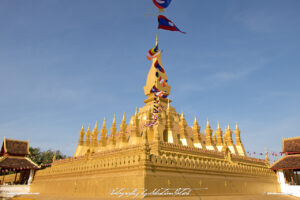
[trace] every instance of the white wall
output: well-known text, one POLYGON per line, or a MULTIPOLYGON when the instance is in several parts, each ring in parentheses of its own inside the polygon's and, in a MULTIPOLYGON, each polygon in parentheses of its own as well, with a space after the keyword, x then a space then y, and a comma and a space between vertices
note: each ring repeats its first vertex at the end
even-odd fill
POLYGON ((297 197, 300 197, 300 185, 290 185, 285 183, 285 180, 283 172, 281 170, 277 172, 278 177, 280 185, 281 185, 281 192, 286 194, 290 194, 297 197))

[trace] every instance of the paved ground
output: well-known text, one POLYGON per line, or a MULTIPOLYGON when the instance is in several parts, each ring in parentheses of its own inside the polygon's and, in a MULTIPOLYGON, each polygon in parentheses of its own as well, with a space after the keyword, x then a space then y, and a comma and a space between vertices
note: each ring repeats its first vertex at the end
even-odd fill
MULTIPOLYGON (((235 196, 212 196, 192 197, 154 197, 156 198, 150 197, 144 199, 148 200, 161 200, 159 199, 168 200, 300 200, 300 198, 288 195, 239 195, 235 196)), ((45 195, 26 195, 18 197, 17 197, 10 199, 11 198, 4 199, 7 200, 109 200, 112 198, 92 198, 72 197, 53 196, 45 195)), ((126 200, 129 198, 114 198, 112 199, 126 200)))

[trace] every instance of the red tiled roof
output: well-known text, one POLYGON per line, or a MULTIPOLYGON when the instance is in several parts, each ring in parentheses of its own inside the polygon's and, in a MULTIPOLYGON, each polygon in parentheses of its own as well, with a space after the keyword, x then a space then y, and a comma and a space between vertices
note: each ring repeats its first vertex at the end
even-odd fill
POLYGON ((291 152, 295 153, 296 152, 300 152, 300 137, 297 137, 293 138, 283 139, 283 145, 282 152, 291 152))
POLYGON ((26 169, 36 169, 39 167, 36 164, 31 161, 30 160, 29 158, 21 157, 5 157, 1 159, 0 164, 0 168, 5 168, 26 169))
POLYGON ((281 158, 274 163, 271 167, 271 169, 275 170, 280 169, 300 169, 300 154, 297 154, 293 155, 288 155, 281 158))
POLYGON ((0 155, 8 154, 9 155, 15 155, 22 156, 29 155, 29 146, 28 141, 15 140, 4 138, 3 144, 1 150, 0 155))

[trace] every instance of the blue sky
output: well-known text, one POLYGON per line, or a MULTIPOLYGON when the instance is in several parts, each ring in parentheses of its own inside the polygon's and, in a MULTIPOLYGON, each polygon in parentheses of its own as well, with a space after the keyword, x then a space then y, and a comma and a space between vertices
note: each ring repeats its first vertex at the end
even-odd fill
MULTIPOLYGON (((146 11, 153 7, 152 0, 117 0, 113 1, 95 0, 66 0, 16 1, 2 0, 0 4, 0 93, 0 136, 18 139, 30 140, 30 145, 44 148, 58 149, 71 156, 76 146, 81 125, 94 124, 96 120, 101 124, 104 117, 108 118, 107 123, 110 127, 114 112, 119 125, 123 112, 127 112, 127 119, 134 113, 136 106, 142 107, 144 98, 143 87, 151 63, 146 58, 146 51, 154 45, 157 23, 155 16, 145 16, 146 11)), ((185 34, 160 30, 159 37, 160 48, 163 49, 162 62, 168 76, 171 92, 172 105, 176 107, 178 112, 183 111, 190 126, 195 114, 203 128, 208 117, 214 130, 218 119, 223 129, 229 122, 232 128, 237 120, 241 131, 241 137, 247 151, 263 152, 265 147, 270 151, 281 151, 281 137, 290 137, 299 136, 300 108, 300 84, 299 75, 300 39, 300 0, 257 0, 245 1, 229 0, 225 1, 197 0, 174 0, 164 14, 174 22, 185 34)))

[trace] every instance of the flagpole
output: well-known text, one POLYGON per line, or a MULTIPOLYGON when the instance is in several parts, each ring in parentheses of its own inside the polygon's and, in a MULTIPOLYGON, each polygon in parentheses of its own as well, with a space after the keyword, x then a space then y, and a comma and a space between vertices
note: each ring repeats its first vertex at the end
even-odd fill
MULTIPOLYGON (((158 44, 159 33, 159 29, 157 27, 156 40, 156 44, 158 44)), ((165 10, 161 9, 158 9, 157 20, 158 18, 158 16, 165 10)))

